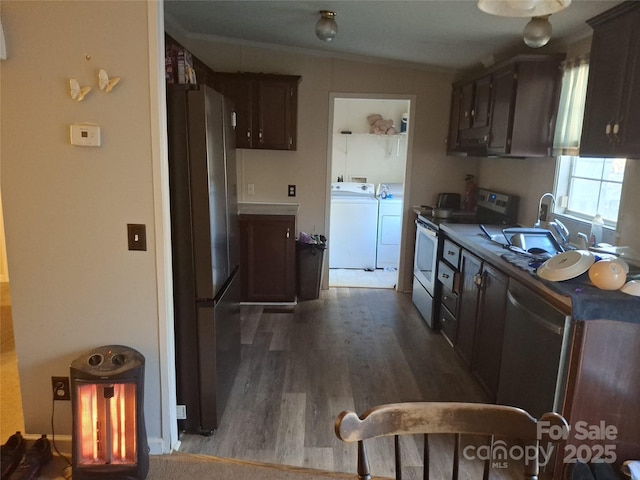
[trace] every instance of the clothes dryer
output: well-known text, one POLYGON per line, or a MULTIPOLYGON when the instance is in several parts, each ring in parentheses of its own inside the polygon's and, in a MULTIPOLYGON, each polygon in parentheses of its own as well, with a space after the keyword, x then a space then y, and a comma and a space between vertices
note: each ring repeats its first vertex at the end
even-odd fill
POLYGON ((377 238, 377 247, 376 268, 397 269, 399 264, 399 255, 401 238, 402 224, 403 195, 404 189, 402 183, 381 183, 378 187, 377 196, 379 204, 378 213, 377 238))

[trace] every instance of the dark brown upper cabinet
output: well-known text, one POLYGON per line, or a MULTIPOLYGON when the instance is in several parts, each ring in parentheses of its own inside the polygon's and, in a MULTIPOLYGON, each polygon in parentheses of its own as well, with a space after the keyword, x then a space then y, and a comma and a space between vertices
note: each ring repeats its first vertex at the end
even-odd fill
POLYGON ((448 144, 447 149, 449 154, 464 154, 472 156, 541 157, 550 156, 553 138, 553 128, 561 78, 559 68, 564 55, 519 55, 494 65, 477 76, 454 83, 452 97, 448 144))
POLYGON ((460 120, 458 131, 458 136, 460 144, 465 145, 471 145, 486 142, 487 136, 489 132, 490 118, 491 84, 491 76, 488 75, 460 87, 460 112, 459 116, 460 120))
POLYGON ((585 111, 580 147, 580 156, 615 157, 640 158, 640 75, 640 2, 633 1, 624 3, 588 21, 593 30, 585 111))
MULTIPOLYGON (((300 76, 251 73, 229 73, 215 72, 195 56, 191 56, 198 83, 208 85, 232 100, 236 117, 236 148, 283 150, 296 150, 297 132, 297 119, 298 85, 301 80, 300 76)), ((168 50, 174 49, 189 52, 183 46, 169 35, 165 33, 165 43, 168 50)))
POLYGON ((236 148, 283 150, 296 150, 298 87, 301 77, 297 76, 245 73, 226 73, 214 72, 214 89, 233 100, 236 113, 236 148))

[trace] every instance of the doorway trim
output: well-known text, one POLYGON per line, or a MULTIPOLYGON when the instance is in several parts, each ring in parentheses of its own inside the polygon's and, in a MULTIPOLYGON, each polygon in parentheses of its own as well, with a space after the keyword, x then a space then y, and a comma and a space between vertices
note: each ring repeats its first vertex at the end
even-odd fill
MULTIPOLYGON (((330 243, 331 236, 330 227, 331 197, 330 193, 333 143, 334 104, 336 99, 360 99, 383 100, 399 100, 410 101, 407 140, 407 153, 404 183, 404 198, 408 200, 403 202, 401 238, 399 255, 398 276, 396 290, 402 292, 406 291, 405 273, 408 269, 413 270, 413 258, 406 258, 408 249, 407 244, 409 237, 408 232, 410 223, 408 219, 411 212, 409 203, 411 186, 411 177, 413 162, 413 145, 416 103, 416 95, 410 94, 393 94, 351 93, 329 92, 328 139, 326 171, 326 189, 327 193, 325 207, 325 230, 330 243)), ((324 266, 322 288, 329 289, 329 262, 325 261, 324 266)))

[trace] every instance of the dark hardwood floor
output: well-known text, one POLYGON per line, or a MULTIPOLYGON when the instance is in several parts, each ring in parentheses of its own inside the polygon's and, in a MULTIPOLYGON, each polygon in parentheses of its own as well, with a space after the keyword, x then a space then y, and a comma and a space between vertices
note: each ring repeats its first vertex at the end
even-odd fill
MULTIPOLYGON (((219 429, 210 437, 187 434, 182 435, 180 451, 345 472, 356 472, 356 445, 341 443, 333 433, 334 420, 341 411, 348 409, 361 413, 377 404, 407 401, 457 401, 486 402, 487 398, 452 348, 441 334, 428 328, 412 304, 410 295, 383 289, 334 288, 322 292, 320 299, 301 303, 290 309, 255 306, 242 307, 242 363, 219 429)), ((375 439, 369 445, 373 474, 392 477, 392 439, 375 439)), ((419 456, 421 449, 417 440, 408 443, 405 452, 411 458, 419 456)))

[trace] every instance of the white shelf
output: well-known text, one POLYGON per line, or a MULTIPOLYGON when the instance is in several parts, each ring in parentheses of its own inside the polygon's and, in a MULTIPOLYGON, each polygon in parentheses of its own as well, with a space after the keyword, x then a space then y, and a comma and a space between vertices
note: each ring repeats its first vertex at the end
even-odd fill
POLYGON ((339 133, 335 134, 346 137, 352 136, 353 137, 357 136, 366 137, 374 137, 388 139, 393 139, 406 138, 408 134, 404 133, 399 133, 391 135, 382 135, 371 133, 353 133, 349 134, 345 133, 339 133))

